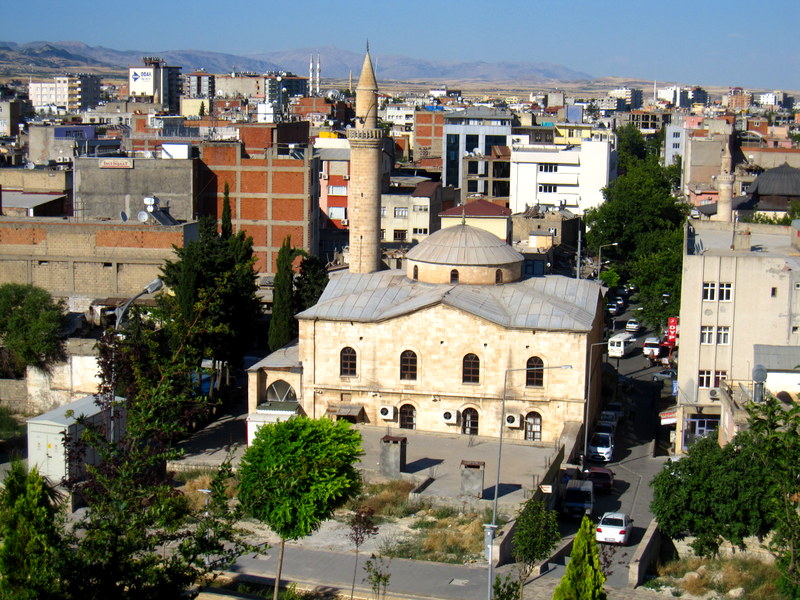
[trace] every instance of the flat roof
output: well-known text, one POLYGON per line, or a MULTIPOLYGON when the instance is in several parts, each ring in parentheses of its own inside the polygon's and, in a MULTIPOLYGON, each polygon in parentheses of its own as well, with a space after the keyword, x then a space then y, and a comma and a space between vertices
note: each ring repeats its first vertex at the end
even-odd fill
POLYGON ((59 193, 28 193, 16 190, 2 190, 2 206, 10 208, 24 208, 28 209, 38 207, 54 200, 65 198, 67 194, 59 193))
POLYGON ((727 223, 711 221, 694 220, 688 225, 694 233, 694 240, 690 238, 687 253, 691 255, 736 256, 779 257, 790 259, 796 258, 800 269, 800 249, 793 247, 790 242, 791 228, 787 226, 743 223, 727 223), (750 250, 732 250, 734 231, 750 231, 750 250))

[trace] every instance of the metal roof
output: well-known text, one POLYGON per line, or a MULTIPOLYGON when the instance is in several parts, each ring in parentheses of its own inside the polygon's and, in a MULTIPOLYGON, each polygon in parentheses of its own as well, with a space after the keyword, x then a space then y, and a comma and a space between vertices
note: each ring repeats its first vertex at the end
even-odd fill
POLYGON ((467 225, 458 225, 441 229, 407 252, 407 258, 414 261, 446 265, 460 266, 464 265, 477 266, 500 266, 523 261, 524 257, 513 249, 505 242, 490 232, 480 228, 467 225))
POLYGON ((256 371, 262 368, 300 368, 298 340, 294 339, 281 348, 273 352, 247 369, 249 371, 256 371))
POLYGON ((319 157, 322 161, 350 161, 350 148, 315 148, 314 155, 319 157))
MULTIPOLYGON (((78 417, 83 416, 89 417, 97 414, 102 411, 95 401, 96 395, 89 395, 54 409, 41 415, 28 419, 26 423, 33 424, 47 424, 67 427, 75 422, 78 417), (65 414, 69 411, 72 411, 69 417, 65 414)), ((117 396, 116 400, 120 401, 124 399, 117 396)))
POLYGON ((754 363, 762 365, 768 370, 777 371, 798 371, 800 364, 800 347, 796 346, 785 346, 757 344, 753 346, 754 350, 754 363))
POLYGON ((358 274, 345 271, 331 274, 329 283, 317 304, 296 316, 300 319, 318 319, 338 321, 379 322, 409 314, 419 310, 441 304, 460 310, 507 328, 548 330, 589 331, 593 324, 602 288, 594 282, 553 275, 499 285, 434 284, 411 280, 401 270, 388 270, 367 274, 358 274))
POLYGON ((748 190, 750 194, 757 194, 760 196, 800 196, 800 170, 785 163, 783 165, 767 170, 760 174, 755 180, 748 190))

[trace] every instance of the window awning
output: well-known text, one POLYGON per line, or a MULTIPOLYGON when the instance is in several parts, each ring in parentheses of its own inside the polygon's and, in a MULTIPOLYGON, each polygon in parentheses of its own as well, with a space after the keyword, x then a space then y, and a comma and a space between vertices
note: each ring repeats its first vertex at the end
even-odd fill
POLYGON ((353 417, 357 418, 361 417, 364 411, 363 405, 357 404, 338 404, 340 405, 329 406, 327 410, 327 414, 339 417, 353 417))
POLYGON ((678 406, 676 405, 659 412, 660 424, 663 425, 669 425, 677 423, 677 418, 678 406))

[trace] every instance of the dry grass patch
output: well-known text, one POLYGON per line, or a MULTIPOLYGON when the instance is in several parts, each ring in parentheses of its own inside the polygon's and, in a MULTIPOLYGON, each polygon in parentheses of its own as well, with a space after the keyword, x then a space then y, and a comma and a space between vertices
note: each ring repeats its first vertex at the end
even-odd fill
MULTIPOLYGON (((208 494, 200 491, 209 489, 214 476, 210 471, 197 471, 199 472, 185 474, 184 481, 186 482, 178 488, 185 496, 192 510, 199 511, 205 507, 208 494)), ((225 493, 228 498, 233 498, 236 494, 236 480, 230 477, 226 483, 225 493)))
POLYGON ((409 505, 408 495, 416 487, 413 482, 402 480, 395 480, 389 482, 377 484, 367 484, 362 495, 356 500, 352 502, 350 508, 360 507, 371 508, 377 517, 390 518, 400 518, 414 513, 418 507, 409 505))
POLYGON ((734 557, 722 559, 710 559, 696 558, 682 559, 659 566, 658 577, 649 587, 669 586, 676 589, 676 593, 686 593, 698 596, 713 593, 724 595, 732 589, 741 588, 745 589, 745 597, 749 600, 775 600, 784 598, 778 590, 775 582, 779 579, 779 571, 775 565, 753 558, 734 557))

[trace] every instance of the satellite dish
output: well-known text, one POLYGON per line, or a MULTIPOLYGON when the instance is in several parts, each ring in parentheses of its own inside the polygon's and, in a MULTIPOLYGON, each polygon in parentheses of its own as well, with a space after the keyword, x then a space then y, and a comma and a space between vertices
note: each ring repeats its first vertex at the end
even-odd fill
POLYGON ((138 220, 143 223, 147 222, 149 216, 148 212, 143 210, 144 211, 139 211, 138 215, 137 216, 138 220))
POLYGON ((121 211, 120 214, 121 219, 123 223, 128 221, 128 216, 125 211, 121 211))
POLYGON ((768 373, 766 368, 762 365, 759 364, 754 367, 752 374, 753 381, 757 383, 763 383, 766 381, 768 373))

